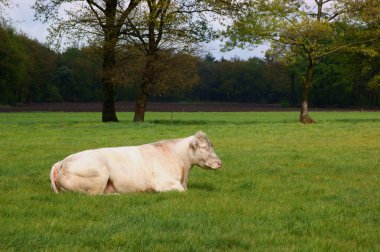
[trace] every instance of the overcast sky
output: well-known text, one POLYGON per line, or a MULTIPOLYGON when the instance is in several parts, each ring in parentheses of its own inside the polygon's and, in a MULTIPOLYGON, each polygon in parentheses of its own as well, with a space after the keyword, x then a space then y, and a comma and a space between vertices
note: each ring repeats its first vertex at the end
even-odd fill
MULTIPOLYGON (((39 21, 34 21, 34 11, 31 7, 35 0, 12 0, 17 6, 7 10, 6 11, 9 17, 12 21, 12 25, 19 31, 26 33, 30 38, 35 39, 43 43, 45 42, 45 39, 48 34, 47 27, 48 29, 48 25, 44 24, 39 21)), ((263 57, 265 51, 268 47, 262 46, 257 48, 253 50, 246 50, 236 49, 229 52, 225 53, 220 52, 220 42, 216 41, 208 44, 206 49, 212 53, 217 59, 224 57, 225 59, 229 59, 233 57, 238 57, 242 59, 247 59, 254 56, 259 57, 263 57)))

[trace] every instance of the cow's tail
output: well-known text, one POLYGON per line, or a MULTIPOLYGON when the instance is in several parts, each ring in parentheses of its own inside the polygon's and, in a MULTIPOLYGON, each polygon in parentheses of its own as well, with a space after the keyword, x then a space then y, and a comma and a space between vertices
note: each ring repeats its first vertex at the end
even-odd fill
POLYGON ((55 163, 52 167, 50 174, 51 186, 52 191, 56 193, 60 192, 59 191, 58 186, 58 173, 62 166, 62 161, 58 161, 60 162, 55 163))

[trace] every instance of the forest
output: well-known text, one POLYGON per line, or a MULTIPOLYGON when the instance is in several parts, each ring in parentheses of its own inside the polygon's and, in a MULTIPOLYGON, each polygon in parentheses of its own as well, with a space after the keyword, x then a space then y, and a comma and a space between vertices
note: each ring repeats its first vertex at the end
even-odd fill
MULTIPOLYGON (((101 59, 89 48, 69 48, 61 53, 57 53, 39 42, 17 32, 11 27, 0 27, 0 104, 16 105, 18 103, 65 101, 76 102, 93 102, 102 100, 101 69, 101 59)), ((168 86, 176 86, 175 90, 155 91, 150 101, 173 102, 226 102, 271 104, 276 103, 285 106, 297 106, 300 102, 302 91, 302 78, 304 70, 302 62, 298 62, 290 67, 275 61, 268 57, 264 59, 254 58, 243 60, 236 58, 228 60, 224 59, 217 60, 209 53, 203 56, 186 56, 195 64, 186 64, 187 69, 177 69, 182 75, 186 76, 185 72, 192 68, 197 79, 188 84, 190 78, 182 81, 174 78, 168 86), (182 82, 183 87, 177 83, 182 82)), ((380 105, 380 93, 370 88, 367 83, 376 75, 376 70, 380 69, 380 57, 370 57, 354 52, 350 54, 335 55, 322 60, 316 68, 317 77, 313 84, 313 91, 310 96, 310 103, 312 107, 368 107, 380 105)), ((136 65, 132 71, 130 66, 139 61, 134 54, 119 61, 131 63, 118 65, 125 67, 124 76, 119 79, 116 90, 116 101, 134 101, 138 88, 137 72, 139 71, 136 65)))

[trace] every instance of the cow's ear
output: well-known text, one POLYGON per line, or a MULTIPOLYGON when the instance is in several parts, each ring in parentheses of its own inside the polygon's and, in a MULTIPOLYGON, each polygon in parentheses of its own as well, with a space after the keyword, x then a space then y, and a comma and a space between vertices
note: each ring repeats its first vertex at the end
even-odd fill
POLYGON ((197 149, 198 146, 198 142, 196 138, 194 137, 190 142, 190 146, 193 150, 197 149))

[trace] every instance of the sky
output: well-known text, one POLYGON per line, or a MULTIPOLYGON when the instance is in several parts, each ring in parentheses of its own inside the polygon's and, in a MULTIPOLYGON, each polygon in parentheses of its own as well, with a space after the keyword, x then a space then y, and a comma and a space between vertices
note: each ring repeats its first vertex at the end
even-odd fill
MULTIPOLYGON (((34 11, 31 7, 35 0, 13 0, 12 2, 16 5, 11 8, 6 10, 7 15, 11 21, 12 26, 18 30, 28 35, 31 39, 36 39, 42 43, 44 43, 48 34, 48 25, 34 19, 34 11)), ((266 46, 260 46, 252 50, 235 49, 231 51, 227 52, 220 52, 221 45, 221 41, 214 41, 207 44, 205 50, 210 51, 213 56, 218 59, 222 58, 229 59, 237 57, 241 59, 245 60, 251 57, 264 57, 265 50, 269 48, 266 46)))

